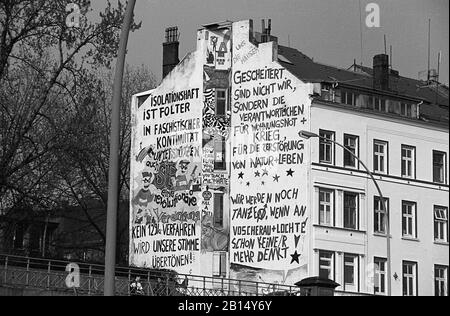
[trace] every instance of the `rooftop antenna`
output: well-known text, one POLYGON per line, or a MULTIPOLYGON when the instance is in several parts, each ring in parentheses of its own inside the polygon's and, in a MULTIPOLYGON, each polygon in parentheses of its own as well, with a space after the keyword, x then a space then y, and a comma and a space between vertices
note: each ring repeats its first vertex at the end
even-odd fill
POLYGON ((386 34, 384 34, 384 50, 386 56, 387 54, 387 43, 386 34))
POLYGON ((430 57, 431 37, 431 19, 429 19, 428 36, 428 59, 427 76, 427 80, 429 83, 430 79, 430 61, 431 55, 430 57))
POLYGON ((393 69, 393 48, 391 44, 390 47, 390 68, 393 69))
POLYGON ((361 54, 360 58, 361 68, 363 65, 363 33, 362 16, 362 9, 361 0, 359 0, 359 4, 360 22, 360 44, 361 54))
POLYGON ((441 51, 439 51, 438 56, 438 68, 437 72, 436 89, 436 104, 438 104, 439 88, 439 82, 440 72, 441 56, 441 51))

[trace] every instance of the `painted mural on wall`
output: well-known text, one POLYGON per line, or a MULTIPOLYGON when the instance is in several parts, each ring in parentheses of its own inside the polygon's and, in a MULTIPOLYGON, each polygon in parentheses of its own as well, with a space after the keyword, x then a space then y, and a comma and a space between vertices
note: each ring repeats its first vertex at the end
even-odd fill
POLYGON ((231 66, 231 30, 228 28, 217 30, 207 30, 205 33, 206 46, 205 65, 217 69, 229 69, 231 66))
POLYGON ((202 205, 201 183, 202 171, 201 163, 202 151, 202 116, 201 112, 203 99, 202 70, 196 54, 190 54, 177 67, 177 71, 172 72, 157 89, 153 90, 147 100, 138 108, 133 109, 133 129, 131 175, 130 250, 130 264, 134 266, 174 270, 180 273, 200 273, 200 268, 202 205))
POLYGON ((301 276, 307 274, 307 242, 309 211, 307 207, 307 168, 308 154, 307 145, 298 136, 299 130, 309 130, 310 86, 303 84, 278 63, 273 61, 273 48, 271 43, 266 43, 256 46, 249 42, 249 22, 234 23, 233 38, 232 108, 231 153, 231 208, 230 247, 231 277, 261 282, 292 284, 299 281, 301 276))
POLYGON ((223 217, 220 224, 215 220, 216 212, 219 212, 218 206, 214 204, 214 196, 218 194, 224 199, 222 206, 226 208, 229 203, 225 203, 229 195, 229 173, 226 168, 217 168, 219 161, 222 167, 228 161, 224 147, 229 145, 229 139, 231 118, 228 106, 231 59, 231 29, 225 28, 220 30, 204 30, 204 56, 205 60, 203 70, 204 95, 203 104, 203 158, 202 181, 203 188, 202 211, 202 252, 209 253, 228 250, 229 238, 229 226, 223 217))

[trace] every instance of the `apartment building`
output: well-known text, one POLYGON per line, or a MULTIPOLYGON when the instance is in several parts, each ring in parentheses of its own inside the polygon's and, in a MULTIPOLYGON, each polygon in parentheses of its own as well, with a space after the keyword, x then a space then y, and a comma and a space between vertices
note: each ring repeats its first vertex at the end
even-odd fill
POLYGON ((425 82, 403 77, 389 65, 389 57, 382 54, 374 56, 373 68, 354 65, 347 69, 320 64, 296 49, 281 46, 263 21, 262 32, 254 32, 252 20, 236 22, 222 22, 205 25, 197 32, 197 50, 178 61, 178 30, 169 28, 164 46, 163 80, 159 88, 136 95, 133 100, 133 131, 130 206, 130 264, 137 266, 172 269, 180 273, 284 284, 293 284, 309 276, 320 276, 340 283, 339 292, 349 294, 406 295, 448 295, 449 244, 448 239, 448 151, 448 88, 435 82, 425 82), (310 134, 310 139, 301 138, 302 131, 310 134))

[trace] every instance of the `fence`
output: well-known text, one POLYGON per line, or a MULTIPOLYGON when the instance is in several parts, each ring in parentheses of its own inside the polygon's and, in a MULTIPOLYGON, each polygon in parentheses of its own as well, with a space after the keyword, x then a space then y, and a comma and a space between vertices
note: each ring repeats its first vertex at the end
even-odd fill
MULTIPOLYGON (((139 276, 143 291, 138 295, 153 296, 294 296, 298 295, 299 288, 292 286, 212 277, 185 275, 179 274, 173 271, 161 270, 140 269, 129 267, 116 267, 115 287, 117 296, 130 296, 130 284, 139 276)), ((19 287, 71 293, 75 295, 103 295, 104 279, 104 266, 100 265, 84 263, 76 263, 79 267, 80 283, 77 289, 68 289, 66 285, 67 272, 65 267, 71 262, 5 255, 0 255, 0 286, 19 287)))

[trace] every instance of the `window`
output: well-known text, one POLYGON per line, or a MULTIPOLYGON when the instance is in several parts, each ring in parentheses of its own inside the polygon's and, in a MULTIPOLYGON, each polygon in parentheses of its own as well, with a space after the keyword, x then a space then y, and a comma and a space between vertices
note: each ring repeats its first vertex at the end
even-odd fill
POLYGON ((217 170, 226 170, 226 143, 225 138, 222 138, 218 137, 220 138, 214 140, 214 155, 215 159, 214 164, 214 169, 217 170))
POLYGON ((224 220, 223 216, 224 214, 224 194, 222 193, 214 193, 214 226, 218 228, 223 228, 224 220))
POLYGON ((358 194, 352 193, 344 192, 344 228, 353 229, 358 229, 358 219, 359 213, 358 215, 359 203, 358 194))
POLYGON ((416 220, 416 212, 417 204, 413 202, 402 201, 402 228, 403 236, 406 237, 415 238, 417 237, 416 220))
POLYGON ((412 104, 404 103, 402 102, 400 106, 400 114, 403 116, 413 118, 415 117, 415 106, 412 104))
POLYGON ((413 262, 411 262, 403 261, 403 292, 403 296, 417 296, 417 263, 413 262))
POLYGON ((381 295, 386 294, 386 268, 387 260, 382 258, 375 258, 374 261, 375 269, 375 273, 374 288, 375 294, 377 294, 381 295))
POLYGON ((374 171, 380 173, 387 173, 388 171, 388 143, 383 141, 379 141, 375 140, 374 143, 374 171))
POLYGON ((319 150, 319 157, 320 163, 334 164, 334 145, 332 141, 334 141, 335 137, 335 133, 334 132, 326 131, 320 131, 320 135, 319 150))
POLYGON ((319 224, 322 225, 329 226, 333 226, 334 200, 334 191, 332 190, 320 189, 319 192, 319 224))
POLYGON ((434 237, 435 241, 442 242, 448 242, 448 208, 439 206, 434 206, 434 237))
POLYGON ((401 165, 401 169, 402 177, 407 178, 414 178, 415 176, 415 149, 414 147, 402 145, 401 151, 402 151, 401 165))
POLYGON ((440 183, 445 184, 446 182, 446 154, 442 152, 434 151, 433 152, 433 181, 436 183, 440 183))
POLYGON ((334 280, 334 254, 333 252, 323 251, 319 251, 319 277, 321 278, 334 280))
POLYGON ((227 265, 227 253, 221 252, 215 252, 213 255, 213 277, 218 277, 225 278, 227 275, 226 267, 227 265))
POLYGON ((216 115, 220 116, 224 116, 226 115, 227 107, 227 90, 221 89, 216 89, 216 115))
POLYGON ((448 296, 448 268, 449 267, 436 265, 435 268, 435 278, 434 276, 435 282, 435 296, 448 296))
POLYGON ((377 111, 384 112, 388 112, 388 110, 386 104, 386 100, 378 98, 374 98, 374 109, 377 111))
POLYGON ((347 150, 344 150, 344 166, 347 167, 355 168, 357 165, 357 160, 354 156, 359 157, 359 137, 357 136, 348 135, 344 135, 344 145, 347 150), (348 153, 349 150, 352 154, 348 153))
POLYGON ((356 106, 356 101, 357 95, 351 92, 347 91, 342 91, 341 96, 341 103, 354 106, 355 104, 356 106))
POLYGON ((380 234, 386 234, 386 222, 387 216, 386 212, 389 208, 389 201, 386 197, 384 200, 384 204, 386 209, 385 211, 383 208, 382 202, 380 197, 375 197, 374 200, 374 232, 380 234))
POLYGON ((358 281, 358 258, 356 255, 344 254, 344 279, 345 289, 348 290, 355 290, 357 289, 358 281))

